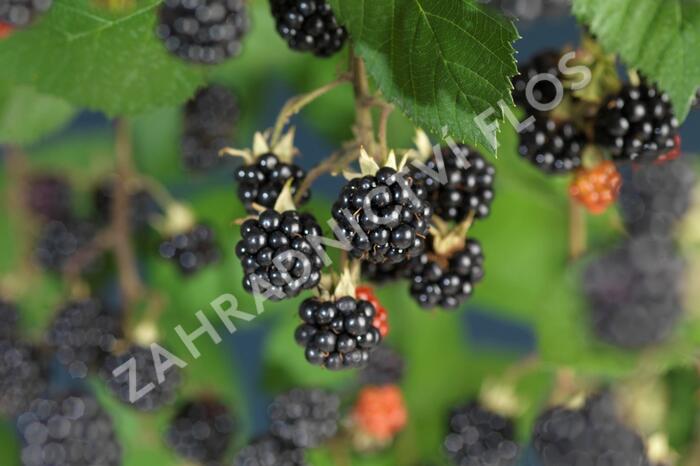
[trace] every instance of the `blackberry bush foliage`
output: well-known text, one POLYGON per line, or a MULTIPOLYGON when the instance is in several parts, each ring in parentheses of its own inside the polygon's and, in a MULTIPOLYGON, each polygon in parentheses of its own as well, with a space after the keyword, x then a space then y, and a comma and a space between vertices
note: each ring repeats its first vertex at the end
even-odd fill
POLYGON ((166 0, 160 8, 157 34, 171 53, 189 62, 208 65, 217 64, 240 53, 243 39, 249 29, 249 20, 244 0, 166 0))
POLYGON ((318 389, 294 389, 286 393, 277 396, 268 409, 268 415, 270 423, 270 432, 283 441, 298 448, 312 448, 318 446, 335 435, 339 428, 340 412, 340 400, 337 395, 318 389))
POLYGON ((303 449, 295 447, 273 435, 267 434, 255 439, 236 454, 233 463, 234 466, 307 466, 303 449))
POLYGON ((328 57, 339 51, 343 46, 347 38, 347 32, 344 27, 339 25, 329 3, 325 0, 270 0, 272 14, 275 19, 278 33, 288 44, 291 49, 306 52, 310 52, 319 57, 328 57))
POLYGON ((219 260, 220 254, 219 249, 215 241, 215 236, 213 230, 208 226, 203 224, 199 224, 194 226, 191 230, 175 235, 163 241, 160 245, 159 251, 162 257, 175 263, 183 274, 190 275, 219 260))

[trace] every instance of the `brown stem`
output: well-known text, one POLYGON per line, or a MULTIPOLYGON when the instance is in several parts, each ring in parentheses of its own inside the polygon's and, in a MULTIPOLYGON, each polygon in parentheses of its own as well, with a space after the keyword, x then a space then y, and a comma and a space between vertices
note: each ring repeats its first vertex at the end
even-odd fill
POLYGON ((335 152, 309 171, 295 194, 294 199, 295 206, 299 204, 304 195, 310 188, 314 181, 323 174, 335 171, 340 171, 356 158, 360 155, 357 144, 349 144, 347 147, 335 152))
POLYGON ((351 56, 351 64, 353 84, 353 88, 355 96, 356 120, 354 130, 357 141, 358 141, 362 147, 380 163, 381 154, 377 154, 375 148, 373 119, 371 110, 372 106, 372 97, 370 93, 365 64, 362 59, 353 54, 351 56))
POLYGON ((574 199, 570 197, 569 204, 569 257, 572 262, 585 253, 587 245, 586 216, 584 208, 574 199))
POLYGON ((97 233, 97 235, 91 240, 89 244, 77 251, 64 265, 62 270, 68 282, 76 282, 82 270, 103 253, 113 248, 115 242, 113 232, 111 228, 105 228, 97 233))

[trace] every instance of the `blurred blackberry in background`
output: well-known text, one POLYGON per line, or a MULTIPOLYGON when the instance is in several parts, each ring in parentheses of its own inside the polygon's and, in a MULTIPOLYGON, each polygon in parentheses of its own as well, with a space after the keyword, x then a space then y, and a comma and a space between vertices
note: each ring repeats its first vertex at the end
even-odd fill
POLYGON ((35 18, 48 10, 52 4, 52 0, 3 0, 0 4, 0 22, 7 23, 14 27, 24 27, 29 25, 35 18))
POLYGON ((219 155, 220 150, 230 144, 233 137, 235 127, 240 117, 240 110, 238 100, 230 90, 220 85, 211 85, 199 90, 195 96, 185 105, 183 126, 182 149, 183 162, 186 168, 192 171, 205 171, 218 165, 222 159, 219 155))
POLYGON ((234 466, 307 466, 304 456, 304 450, 293 446, 285 442, 270 434, 266 434, 255 439, 236 454, 233 463, 234 466))
MULTIPOLYGON (((427 194, 427 200, 434 209, 434 213, 444 220, 460 222, 465 219, 472 213, 478 218, 486 218, 490 212, 490 207, 494 197, 494 185, 495 169, 480 153, 463 145, 458 145, 462 155, 456 155, 450 147, 442 147, 442 156, 447 182, 444 184, 415 168, 411 171, 415 181, 416 188, 424 188, 427 194)), ((438 166, 438 162, 434 155, 425 165, 430 169, 439 173, 443 171, 438 166)))
MULTIPOLYGON (((155 201, 148 191, 144 190, 139 190, 129 194, 129 219, 132 230, 136 231, 141 230, 148 226, 149 222, 149 217, 157 211, 157 205, 155 201)), ((97 224, 101 225, 105 225, 110 223, 112 219, 112 208, 114 200, 114 180, 105 180, 98 185, 93 191, 92 196, 94 212, 94 217, 97 224)))
POLYGON ((532 58, 527 62, 519 66, 519 74, 513 78, 512 82, 514 86, 513 97, 515 104, 525 109, 526 113, 536 115, 540 112, 534 108, 527 98, 527 94, 526 90, 529 82, 539 75, 546 74, 551 75, 549 80, 539 78, 533 88, 533 97, 537 104, 544 105, 552 103, 555 99, 557 95, 557 89, 551 78, 551 76, 561 81, 561 74, 558 67, 559 62, 561 58, 561 52, 554 50, 545 50, 532 58))
POLYGON ((684 264, 672 242, 647 236, 640 236, 632 238, 591 262, 583 273, 583 287, 589 303, 589 310, 593 331, 601 340, 618 347, 634 349, 645 347, 663 342, 669 337, 678 322, 683 310, 681 291, 684 264))
POLYGON ((373 282, 375 284, 380 285, 395 281, 402 279, 406 279, 411 277, 412 270, 412 266, 416 263, 416 259, 414 259, 401 263, 381 263, 379 264, 362 261, 362 276, 365 280, 373 282))
POLYGON ((316 297, 305 300, 299 308, 299 315, 304 322, 296 328, 295 337, 296 343, 305 348, 306 359, 312 364, 335 370, 363 367, 369 359, 370 353, 381 341, 380 330, 372 325, 376 311, 371 303, 346 296, 333 301, 323 301, 316 297))
POLYGON ((580 167, 582 163, 582 154, 587 141, 586 135, 577 129, 573 123, 567 122, 558 123, 553 119, 541 117, 520 133, 519 154, 545 173, 556 174, 568 173, 580 167))
POLYGON ((635 161, 648 162, 653 161, 676 147, 679 123, 674 114, 670 98, 665 92, 661 92, 657 87, 644 83, 638 86, 627 85, 616 95, 610 96, 600 109, 596 117, 596 142, 611 151, 613 158, 619 161, 635 161))
POLYGON ((205 224, 198 224, 190 231, 176 235, 161 242, 159 250, 162 257, 176 263, 182 273, 186 275, 190 275, 195 273, 210 264, 218 261, 220 254, 219 248, 216 244, 213 230, 205 224))
MULTIPOLYGON (((236 170, 234 177, 238 185, 238 197, 250 212, 255 212, 251 205, 255 203, 267 208, 273 208, 280 193, 288 180, 292 178, 291 192, 294 196, 306 175, 305 171, 297 165, 281 162, 276 155, 270 153, 261 155, 252 165, 242 165, 236 170)), ((310 191, 307 190, 300 202, 300 205, 306 203, 310 197, 310 191)))
POLYGON ((19 329, 19 312, 17 306, 12 302, 6 301, 0 298, 0 341, 14 339, 18 337, 19 329))
POLYGON ((30 410, 20 416, 17 421, 18 430, 23 440, 21 458, 23 466, 117 466, 121 464, 122 449, 116 435, 111 417, 107 413, 91 395, 73 395, 51 399, 40 399, 33 402, 30 410))
POLYGON ((83 378, 87 376, 88 370, 97 367, 112 350, 117 339, 121 337, 122 332, 120 319, 115 315, 107 313, 102 307, 100 302, 94 299, 67 302, 58 312, 47 333, 47 341, 53 350, 59 362, 65 366, 72 377, 83 378))
POLYGON ((57 221, 52 221, 42 226, 35 248, 34 254, 37 261, 41 266, 48 270, 55 271, 59 271, 72 256, 91 241, 95 233, 95 228, 93 224, 89 222, 81 220, 66 220, 61 222, 57 221))
POLYGON ((644 165, 633 171, 622 185, 618 203, 622 217, 628 232, 635 235, 646 234, 659 238, 669 237, 675 225, 683 218, 690 208, 693 188, 696 182, 694 171, 690 163, 683 159, 677 159, 660 165, 654 164, 644 165))
POLYGON ((340 418, 340 398, 335 394, 318 389, 294 389, 286 393, 277 396, 270 405, 268 409, 268 415, 270 422, 270 432, 283 441, 298 448, 314 448, 336 435, 340 418))
POLYGON ((225 454, 231 442, 235 426, 233 417, 225 405, 215 400, 202 399, 188 401, 178 409, 174 418, 171 422, 166 435, 167 442, 180 456, 204 465, 215 465, 225 454))
POLYGON ((124 353, 107 358, 101 370, 101 375, 105 381, 108 388, 117 399, 136 410, 143 411, 153 411, 173 402, 181 382, 181 376, 180 369, 176 366, 170 367, 165 373, 163 382, 159 383, 154 365, 154 359, 150 348, 132 345, 124 353), (135 365, 137 379, 139 383, 139 389, 153 383, 153 389, 139 399, 132 403, 129 398, 130 394, 130 371, 126 370, 116 377, 113 373, 114 370, 123 366, 132 358, 135 365))
POLYGON ((208 65, 217 64, 240 53, 242 47, 241 43, 249 28, 249 19, 244 0, 167 0, 161 5, 156 33, 171 53, 189 62, 208 65))
POLYGON ((271 287, 270 299, 276 300, 295 297, 302 291, 311 289, 317 286, 321 279, 321 271, 324 266, 323 261, 307 238, 311 236, 322 237, 322 230, 312 215, 295 211, 287 211, 281 214, 269 208, 260 214, 257 220, 249 219, 241 227, 241 239, 236 246, 236 254, 240 259, 244 270, 243 287, 247 292, 265 291, 271 287), (254 286, 256 280, 260 281, 254 286))
POLYGON ((504 13, 510 16, 518 18, 523 21, 531 21, 539 19, 543 17, 555 17, 570 14, 571 10, 571 0, 482 0, 481 3, 485 3, 499 9, 504 13))
POLYGON ((37 349, 17 340, 4 340, 0 341, 0 414, 10 417, 14 417, 27 409, 32 401, 43 393, 47 386, 47 369, 37 349))
POLYGON ((455 465, 473 465, 510 466, 516 463, 519 452, 519 448, 515 441, 514 425, 512 420, 503 417, 481 406, 476 401, 465 406, 454 410, 450 413, 449 426, 449 432, 443 443, 446 453, 455 465))
POLYGON ((405 366, 405 362, 402 356, 396 351, 386 346, 379 346, 373 353, 366 366, 359 371, 358 376, 361 384, 378 386, 400 384, 404 374, 405 366))
POLYGON ((45 221, 61 221, 68 220, 72 215, 72 190, 67 180, 62 177, 53 175, 37 175, 30 178, 27 183, 25 195, 27 206, 31 213, 45 221))
POLYGON ((343 46, 347 38, 347 32, 344 27, 339 25, 329 3, 325 0, 270 0, 272 14, 276 21, 277 31, 293 50, 308 51, 319 57, 328 57, 339 51, 343 46))

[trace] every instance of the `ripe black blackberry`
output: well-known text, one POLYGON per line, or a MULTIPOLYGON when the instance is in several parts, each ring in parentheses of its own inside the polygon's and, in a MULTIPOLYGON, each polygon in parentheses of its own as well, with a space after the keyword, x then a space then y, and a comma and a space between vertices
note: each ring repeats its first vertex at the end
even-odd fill
POLYGON ((644 443, 639 435, 622 424, 616 416, 613 402, 608 395, 598 395, 589 399, 583 407, 577 410, 560 407, 553 408, 543 413, 536 422, 533 434, 533 446, 543 466, 557 466, 611 464, 617 466, 650 466, 644 443))
POLYGON ((294 447, 274 436, 269 434, 265 434, 255 439, 249 444, 238 452, 235 457, 233 463, 234 466, 307 466, 304 455, 303 449, 294 447))
MULTIPOLYGON (((528 101, 526 90, 529 82, 540 75, 549 75, 561 81, 561 74, 559 70, 559 62, 561 58, 561 52, 554 50, 546 50, 533 57, 527 62, 519 67, 519 74, 513 78, 512 82, 514 87, 513 96, 515 104, 525 109, 528 114, 536 114, 541 113, 533 107, 533 102, 528 101)), ((555 99, 557 95, 557 89, 551 78, 548 80, 538 78, 533 88, 532 95, 535 104, 544 105, 552 103, 555 99)))
POLYGON ((20 416, 17 422, 19 433, 23 440, 21 458, 23 466, 117 466, 121 465, 122 449, 116 435, 111 417, 91 395, 71 395, 58 398, 36 400, 32 405, 30 410, 20 416))
POLYGON ((339 228, 335 233, 339 240, 349 242, 351 246, 349 253, 353 258, 361 258, 372 263, 398 264, 419 255, 425 250, 425 238, 428 233, 433 210, 430 204, 424 199, 425 191, 418 183, 414 190, 410 185, 413 180, 410 175, 405 178, 406 183, 399 181, 395 170, 385 166, 379 170, 375 176, 369 175, 349 181, 342 190, 339 197, 332 207, 332 215, 339 228))
POLYGON ((106 312, 99 301, 92 299, 67 302, 58 312, 47 333, 47 342, 55 353, 58 361, 66 367, 71 376, 78 378, 86 377, 89 369, 96 368, 112 350, 116 342, 121 336, 121 323, 117 315, 106 312))
POLYGON ((586 135, 570 122, 558 123, 551 118, 540 117, 530 126, 520 133, 519 154, 545 173, 556 174, 568 173, 580 167, 582 162, 582 153, 587 141, 586 135))
POLYGON ((610 97, 599 110, 596 118, 595 137, 597 143, 610 150, 614 159, 621 161, 629 160, 646 162, 653 161, 675 148, 679 124, 674 114, 669 96, 655 87, 644 83, 638 86, 625 85, 619 94, 610 97))
POLYGON ((56 271, 60 270, 68 259, 72 257, 76 252, 88 244, 95 234, 95 228, 93 224, 89 222, 81 220, 66 220, 64 221, 53 221, 43 225, 40 231, 34 253, 36 259, 39 264, 47 270, 56 271))
POLYGON ((428 309, 439 306, 446 309, 456 309, 472 295, 475 284, 482 280, 484 275, 483 265, 484 259, 483 253, 480 243, 471 237, 462 249, 452 254, 447 259, 439 258, 431 259, 428 255, 424 255, 420 265, 415 268, 410 289, 411 295, 421 307, 428 309))
MULTIPOLYGON (((297 165, 281 162, 275 154, 267 153, 257 158, 254 164, 240 166, 236 171, 234 177, 238 184, 238 197, 250 212, 254 211, 251 207, 253 203, 269 208, 273 208, 281 191, 288 180, 292 178, 291 194, 295 194, 306 175, 305 171, 297 165)), ((311 198, 308 189, 298 204, 305 204, 311 198)))
POLYGON ((444 440, 443 445, 448 456, 455 465, 473 465, 510 466, 516 464, 519 448, 515 441, 514 425, 513 421, 493 412, 492 412, 475 402, 451 411, 449 422, 449 432, 444 440))
POLYGON ((0 341, 14 339, 18 337, 19 328, 19 314, 17 306, 13 303, 0 298, 0 341))
MULTIPOLYGON (((416 186, 425 187, 428 202, 433 206, 435 214, 444 220, 460 222, 465 219, 472 213, 478 218, 486 218, 490 212, 490 207, 494 197, 494 186, 495 168, 485 160, 482 155, 464 145, 458 145, 461 154, 455 154, 450 147, 442 147, 442 160, 447 179, 445 184, 416 169, 412 170, 416 186)), ((425 165, 434 172, 441 172, 438 165, 439 161, 433 156, 425 165)))
POLYGON ((231 442, 235 426, 233 417, 226 406, 222 403, 212 399, 190 400, 179 408, 166 433, 167 442, 180 456, 204 465, 216 465, 223 457, 231 442))
POLYGON ((329 3, 325 0, 270 0, 272 14, 276 21, 277 31, 293 50, 308 51, 319 57, 328 57, 339 51, 343 46, 347 38, 347 32, 345 28, 339 25, 329 3))
POLYGON ((199 224, 190 230, 184 233, 178 234, 161 242, 159 250, 162 257, 176 263, 180 270, 185 275, 190 275, 195 273, 210 264, 218 261, 220 254, 219 249, 215 242, 215 236, 213 230, 208 226, 203 224, 199 224))
POLYGON ((244 222, 241 228, 241 239, 236 246, 236 254, 240 259, 244 271, 243 286, 245 290, 252 293, 269 291, 270 299, 278 300, 297 296, 300 292, 314 288, 319 284, 324 263, 322 259, 317 253, 309 238, 322 236, 321 228, 312 215, 289 210, 281 214, 272 209, 268 209, 260 214, 256 220, 250 219, 244 222))
POLYGON ((583 287, 588 300, 591 324, 595 335, 603 341, 618 347, 636 349, 650 346, 665 341, 673 331, 682 313, 681 287, 684 265, 671 240, 654 238, 649 236, 639 236, 630 239, 589 264, 583 275, 583 287))
POLYGON ((108 388, 117 399, 139 411, 153 411, 173 402, 181 382, 181 376, 180 369, 176 366, 170 367, 165 373, 163 382, 159 383, 154 363, 154 359, 150 348, 132 345, 124 353, 108 357, 102 367, 101 374, 108 388), (115 377, 114 370, 122 366, 132 359, 134 360, 136 372, 136 379, 139 389, 153 383, 153 389, 137 400, 130 402, 130 370, 125 371, 115 377))
MULTIPOLYGON (((157 205, 155 201, 148 191, 144 190, 138 190, 129 194, 129 219, 132 230, 137 231, 142 230, 148 226, 149 222, 149 217, 157 211, 157 205)), ((111 180, 105 180, 95 187, 92 193, 92 197, 94 213, 94 218, 97 224, 102 225, 108 224, 111 220, 114 197, 114 182, 111 180)))
POLYGON ((62 177, 53 175, 38 175, 31 178, 27 183, 25 196, 28 209, 35 215, 45 221, 61 221, 69 219, 72 214, 72 190, 66 179, 62 177))
POLYGON ((29 25, 35 18, 48 10, 52 4, 52 0, 4 0, 0 5, 0 23, 7 23, 14 27, 24 27, 29 25))
POLYGON ((652 164, 642 166, 629 175, 627 180, 623 182, 618 203, 622 217, 628 232, 635 235, 648 234, 658 238, 666 238, 670 236, 675 225, 683 218, 690 208, 692 193, 696 180, 693 169, 685 159, 676 159, 660 165, 652 164))
POLYGON ((14 339, 4 340, 0 341, 0 413, 8 417, 14 417, 27 409, 32 401, 43 393, 47 386, 47 368, 38 350, 20 341, 14 339))
POLYGON ((378 264, 362 261, 362 276, 365 280, 373 282, 375 284, 379 285, 403 279, 407 279, 411 277, 412 265, 417 259, 413 259, 404 263, 382 263, 378 264))
POLYGON ((333 301, 324 301, 316 297, 305 300, 299 308, 299 314, 304 323, 298 326, 295 333, 296 342, 305 348, 305 354, 307 361, 314 365, 322 366, 330 370, 337 370, 362 367, 369 361, 370 353, 381 341, 380 330, 372 325, 376 310, 371 303, 346 296, 333 301))
POLYGON ((360 370, 358 376, 361 384, 378 386, 387 385, 398 385, 401 381, 403 377, 405 366, 405 362, 402 356, 394 350, 385 346, 379 346, 373 353, 366 366, 360 370))
POLYGON ((159 11, 159 19, 156 31, 158 36, 164 43, 166 48, 173 54, 189 62, 208 65, 217 64, 240 53, 242 46, 241 42, 249 28, 249 19, 244 0, 165 0, 159 11))
POLYGON ((318 389, 293 389, 288 392, 277 396, 268 408, 268 415, 270 422, 270 432, 283 441, 298 448, 313 448, 318 446, 335 435, 338 430, 340 418, 340 398, 335 394, 318 389))

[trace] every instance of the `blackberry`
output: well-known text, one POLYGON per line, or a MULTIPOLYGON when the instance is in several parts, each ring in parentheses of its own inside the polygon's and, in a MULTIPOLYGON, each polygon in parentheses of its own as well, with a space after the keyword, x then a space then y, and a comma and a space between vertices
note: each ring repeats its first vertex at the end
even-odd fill
POLYGON ((643 441, 637 434, 622 424, 615 415, 613 403, 609 396, 598 395, 589 399, 583 407, 577 410, 560 407, 553 408, 543 413, 536 422, 533 435, 533 446, 544 466, 557 466, 611 464, 618 466, 650 466, 643 441))
POLYGON ((292 446, 272 435, 266 434, 255 439, 248 445, 238 452, 233 461, 233 466, 307 466, 304 456, 303 450, 292 446))
MULTIPOLYGON (((297 165, 281 162, 275 154, 267 153, 257 158, 255 164, 241 166, 236 171, 234 177, 238 185, 238 197, 250 212, 255 212, 250 206, 255 203, 267 208, 273 208, 280 193, 288 180, 292 178, 291 194, 295 194, 306 175, 305 171, 297 165)), ((298 204, 305 204, 311 196, 308 190, 298 204)))
MULTIPOLYGON (((519 67, 519 74, 513 78, 513 97, 515 104, 525 109, 528 114, 536 114, 541 113, 533 107, 532 102, 528 102, 526 90, 529 82, 539 75, 546 74, 551 76, 561 81, 561 74, 559 70, 559 62, 561 58, 561 52, 554 50, 546 50, 536 55, 527 62, 519 67)), ((551 80, 538 79, 536 84, 533 88, 533 97, 537 104, 544 105, 552 103, 557 98, 557 88, 551 80)))
POLYGON ((19 312, 15 304, 0 298, 0 341, 5 340, 11 340, 17 338, 19 333, 19 312))
POLYGON ((72 191, 70 186, 64 178, 53 175, 39 175, 31 178, 27 184, 27 191, 25 196, 28 209, 35 215, 40 218, 47 221, 60 221, 70 219, 72 212, 72 191))
POLYGON ((190 275, 195 273, 210 264, 219 260, 220 252, 218 247, 215 242, 215 236, 213 230, 208 226, 203 224, 199 224, 187 232, 176 235, 167 239, 160 244, 159 252, 162 257, 168 260, 175 262, 180 270, 185 275, 190 275))
POLYGON ((598 144, 610 150, 614 159, 621 161, 652 161, 675 148, 679 124, 674 114, 669 96, 653 86, 643 84, 639 86, 625 85, 619 94, 609 97, 596 115, 595 137, 598 144))
POLYGON ((402 356, 394 350, 385 346, 379 346, 373 353, 366 366, 360 370, 358 375, 360 383, 364 385, 372 385, 377 386, 399 384, 402 380, 405 368, 405 362, 402 356))
POLYGON ((381 341, 380 330, 372 325, 376 310, 369 302, 346 296, 333 301, 324 301, 318 298, 309 298, 300 305, 299 314, 304 323, 298 326, 295 333, 295 339, 299 345, 305 347, 305 357, 310 363, 332 370, 363 367, 369 359, 370 353, 381 341))
POLYGON ((164 374, 165 378, 162 383, 158 382, 153 356, 150 348, 132 345, 122 354, 108 357, 102 367, 101 374, 109 390, 122 402, 140 411, 150 411, 158 409, 173 402, 181 381, 180 369, 176 366, 170 367, 164 374), (152 383, 155 388, 134 402, 130 402, 130 375, 128 370, 115 377, 113 371, 126 363, 133 358, 136 370, 136 379, 139 389, 152 383))
POLYGON ((59 310, 48 331, 47 341, 54 351, 59 362, 65 366, 73 378, 86 378, 88 370, 97 367, 112 350, 117 339, 121 337, 121 324, 117 316, 106 312, 98 301, 93 299, 68 302, 59 310))
MULTIPOLYGON (((339 231, 335 232, 339 240, 349 242, 351 246, 349 253, 353 258, 360 258, 372 263, 383 263, 398 264, 421 254, 425 248, 425 238, 428 233, 433 210, 429 203, 424 200, 425 190, 418 184, 415 189, 398 180, 396 171, 387 166, 379 170, 375 176, 366 176, 349 181, 344 187, 332 208, 333 219, 338 223, 339 231)), ((405 181, 412 182, 410 175, 405 181)))
POLYGON ((365 280, 373 282, 375 284, 380 285, 396 281, 403 279, 407 279, 411 277, 412 266, 416 259, 402 263, 381 263, 380 264, 362 261, 362 276, 365 280))
POLYGON ((260 214, 256 220, 248 219, 241 227, 241 239, 236 246, 236 254, 240 258, 244 271, 243 286, 246 291, 251 292, 270 289, 271 299, 276 300, 295 297, 302 291, 311 289, 317 286, 321 279, 321 271, 324 265, 322 258, 318 255, 308 238, 322 236, 322 230, 312 215, 289 210, 281 214, 272 209, 268 209, 260 214))
MULTIPOLYGON (((435 214, 444 220, 460 222, 472 214, 477 218, 486 218, 490 212, 490 207, 494 197, 494 186, 495 168, 485 160, 482 155, 464 145, 458 145, 461 155, 454 153, 450 147, 442 147, 442 159, 447 180, 446 184, 442 184, 437 180, 416 169, 412 170, 416 185, 424 187, 427 193, 427 201, 433 206, 435 214)), ((429 169, 439 173, 438 161, 433 156, 426 164, 429 169)))
POLYGON ((318 389, 293 389, 288 392, 277 396, 270 405, 268 409, 268 415, 270 422, 270 432, 283 441, 298 448, 313 448, 318 446, 335 435, 338 430, 340 418, 340 398, 335 394, 318 389))
POLYGON ((511 466, 515 464, 519 453, 519 448, 515 441, 514 422, 481 406, 476 402, 472 402, 451 412, 449 422, 449 432, 444 441, 444 447, 447 454, 455 465, 511 466))
POLYGON ((583 275, 583 287, 588 300, 593 331, 601 340, 618 347, 636 349, 660 343, 667 339, 676 325, 682 313, 681 281, 684 269, 683 262, 670 240, 662 240, 648 236, 641 236, 630 239, 589 264, 583 275))
POLYGON ((19 432, 24 442, 21 454, 22 466, 117 466, 121 465, 122 449, 116 435, 111 417, 98 403, 96 399, 87 395, 70 395, 57 398, 36 400, 32 405, 30 410, 20 416, 17 422, 19 432))
POLYGON ((570 122, 557 123, 554 119, 541 117, 537 119, 534 124, 527 127, 524 131, 520 133, 519 154, 545 173, 556 174, 568 173, 580 167, 582 163, 582 153, 587 141, 586 135, 570 122))
POLYGON ((423 259, 421 265, 415 269, 410 290, 412 296, 422 307, 427 309, 439 306, 446 309, 456 309, 472 295, 474 285, 482 279, 484 275, 483 264, 484 258, 481 246, 477 240, 471 238, 466 241, 464 248, 452 254, 445 265, 445 260, 441 258, 431 259, 427 254, 423 259))
POLYGON ((242 47, 241 42, 249 28, 249 19, 244 0, 165 0, 159 11, 159 18, 156 31, 158 36, 164 43, 166 48, 173 54, 189 62, 208 65, 217 64, 240 53, 242 47))
POLYGON ((231 442, 234 426, 234 419, 226 406, 215 400, 202 399, 189 401, 179 408, 166 433, 167 442, 180 456, 204 465, 215 465, 225 454, 231 442))
MULTIPOLYGON (((129 194, 129 219, 132 230, 137 231, 142 230, 148 226, 150 216, 157 212, 157 204, 149 192, 145 190, 138 190, 129 194)), ((105 225, 111 222, 112 218, 112 210, 114 199, 114 181, 108 180, 99 184, 93 191, 92 195, 94 214, 94 218, 97 224, 101 225, 105 225)))
POLYGON ((345 28, 339 25, 329 3, 325 0, 270 0, 272 14, 276 21, 277 31, 288 44, 291 49, 304 52, 310 52, 319 57, 328 57, 339 51, 343 46, 347 38, 347 32, 345 28))
POLYGON ((35 18, 48 10, 51 6, 53 0, 4 0, 0 5, 0 23, 7 23, 14 27, 24 27, 29 25, 35 18))
POLYGON ((692 191, 696 181, 693 169, 686 160, 678 159, 659 165, 653 164, 645 165, 634 171, 622 185, 619 200, 620 211, 628 232, 636 235, 647 234, 660 238, 669 237, 675 225, 683 218, 690 208, 692 191))
POLYGON ((95 228, 93 224, 89 222, 81 220, 68 220, 64 221, 52 221, 42 226, 35 249, 34 254, 38 263, 47 270, 56 271, 60 270, 68 260, 78 251, 89 243, 92 239, 95 233, 95 228))
POLYGON ((42 393, 47 388, 47 370, 38 350, 22 342, 15 340, 0 340, 0 413, 12 418, 27 409, 32 401, 42 393))

